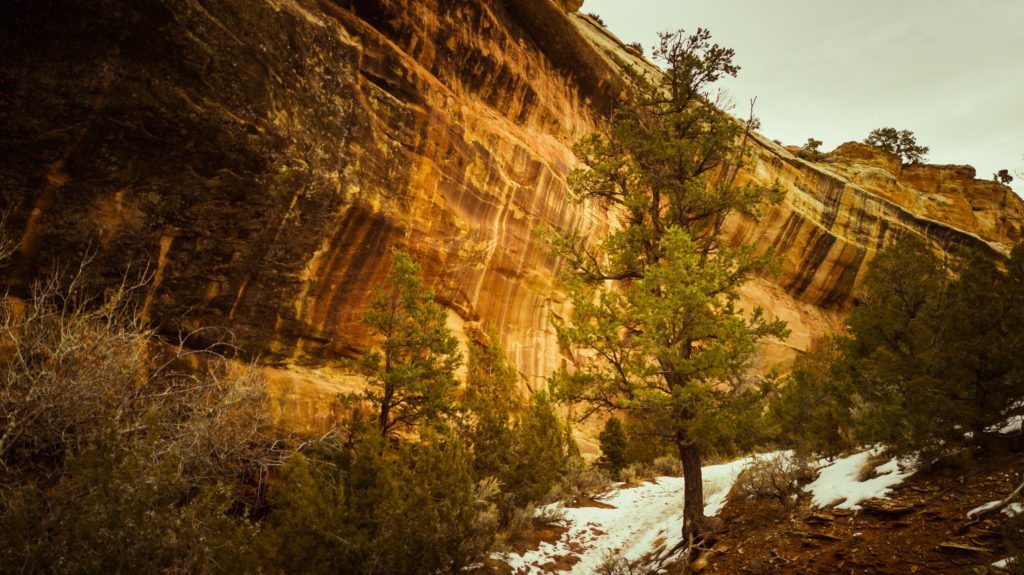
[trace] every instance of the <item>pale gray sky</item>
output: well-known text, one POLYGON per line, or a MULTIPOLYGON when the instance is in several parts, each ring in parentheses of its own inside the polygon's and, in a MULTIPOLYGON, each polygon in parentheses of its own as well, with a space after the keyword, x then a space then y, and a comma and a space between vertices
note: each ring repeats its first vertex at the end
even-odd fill
POLYGON ((739 112, 746 110, 749 98, 757 96, 756 114, 762 119, 762 134, 787 144, 803 144, 809 136, 822 140, 827 151, 846 141, 863 140, 873 128, 888 126, 914 131, 920 144, 929 146, 928 163, 974 165, 980 178, 991 178, 998 169, 1007 168, 1016 176, 1013 186, 1017 194, 1024 194, 1024 162, 1024 0, 586 0, 580 11, 598 13, 610 30, 626 42, 641 41, 648 56, 660 30, 709 28, 716 43, 736 49, 735 62, 742 66, 737 79, 722 83, 732 94, 739 112))

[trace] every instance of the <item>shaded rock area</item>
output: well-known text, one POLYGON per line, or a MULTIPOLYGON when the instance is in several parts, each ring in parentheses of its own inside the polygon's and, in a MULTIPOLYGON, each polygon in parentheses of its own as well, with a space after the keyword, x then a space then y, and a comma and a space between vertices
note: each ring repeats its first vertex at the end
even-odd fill
POLYGON ((130 263, 153 271, 144 313, 170 334, 204 327, 195 344, 208 343, 230 329, 237 346, 272 363, 328 364, 358 355, 369 342, 360 318, 372 286, 385 277, 393 248, 411 249, 452 314, 454 328, 467 323, 496 323, 521 372, 535 377, 551 372, 558 357, 547 316, 561 308, 550 280, 555 264, 534 228, 602 225, 596 215, 578 210, 566 197, 564 178, 573 162, 570 143, 597 128, 575 84, 548 60, 500 4, 485 2, 298 2, 161 0, 156 2, 14 2, 15 19, 5 22, 2 71, 5 87, 3 193, 13 234, 22 244, 11 284, 22 287, 53 262, 73 262, 93 250, 98 284, 116 281, 130 263))
MULTIPOLYGON (((573 12, 580 2, 469 0, 150 0, 143 2, 52 0, 8 1, 0 42, 0 188, 7 232, 21 247, 1 279, 17 295, 56 264, 73 265, 92 253, 92 288, 100 292, 132 268, 150 276, 139 310, 168 337, 190 332, 192 346, 230 340, 244 355, 267 364, 289 423, 306 430, 331 424, 334 392, 357 384, 344 377, 346 363, 372 343, 360 319, 373 287, 386 276, 393 248, 411 251, 450 313, 450 324, 463 341, 493 325, 530 391, 564 361, 548 318, 569 313, 555 281, 558 263, 535 230, 582 228, 597 236, 616 219, 599 205, 576 206, 568 197, 565 176, 578 163, 570 148, 578 138, 600 128, 611 104, 622 95, 622 65, 652 68, 593 20, 573 12)), ((875 251, 901 233, 920 234, 947 252, 966 244, 1003 254, 1019 239, 1024 207, 1007 187, 977 180, 963 167, 905 166, 861 145, 844 146, 814 164, 759 136, 741 178, 757 184, 781 183, 786 200, 755 219, 734 219, 730 237, 782 250, 785 257, 779 276, 759 279, 744 289, 745 300, 789 321, 793 334, 787 342, 765 348, 764 365, 787 360, 817 337, 836 330, 875 251)))

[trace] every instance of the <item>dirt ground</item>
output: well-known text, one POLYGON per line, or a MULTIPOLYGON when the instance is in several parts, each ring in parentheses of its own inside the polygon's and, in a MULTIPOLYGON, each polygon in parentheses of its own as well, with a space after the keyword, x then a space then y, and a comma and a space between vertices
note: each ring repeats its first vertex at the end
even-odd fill
POLYGON ((811 509, 809 494, 801 493, 797 501, 785 506, 774 500, 730 501, 721 514, 728 529, 716 545, 704 573, 725 574, 802 574, 807 573, 864 574, 955 574, 973 573, 1008 555, 1001 527, 1008 517, 996 512, 974 525, 965 525, 968 511, 987 502, 1005 497, 1020 483, 1024 469, 1024 454, 1004 452, 931 471, 920 471, 892 490, 890 499, 866 501, 861 510, 811 509))

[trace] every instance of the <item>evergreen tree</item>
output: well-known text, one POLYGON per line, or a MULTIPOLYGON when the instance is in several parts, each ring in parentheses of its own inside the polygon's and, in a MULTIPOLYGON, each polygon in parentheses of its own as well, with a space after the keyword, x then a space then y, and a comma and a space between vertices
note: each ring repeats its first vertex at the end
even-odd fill
POLYGON ((453 436, 428 432, 422 442, 402 444, 385 452, 380 449, 383 438, 373 432, 357 439, 352 447, 341 446, 335 440, 326 440, 306 454, 293 454, 271 488, 271 509, 260 537, 263 568, 273 573, 364 573, 368 575, 458 573, 491 551, 497 524, 497 514, 486 493, 475 484, 469 454, 464 445, 453 436))
POLYGON ((797 153, 798 157, 812 161, 817 161, 821 159, 823 155, 819 148, 823 143, 823 142, 814 138, 809 138, 805 144, 797 153))
MULTIPOLYGON (((931 395, 937 400, 949 395, 937 392, 941 383, 935 376, 939 350, 934 337, 939 294, 945 290, 947 279, 946 268, 925 243, 916 237, 906 236, 876 256, 858 293, 859 304, 846 319, 851 338, 848 347, 848 357, 855 362, 855 391, 866 408, 859 413, 856 423, 860 439, 896 446, 918 445, 927 438, 920 434, 929 428, 930 410, 938 407, 934 401, 928 410, 916 410, 922 399, 931 395)), ((944 421, 938 427, 952 427, 952 423, 944 421)))
MULTIPOLYGON (((1011 403, 1024 397, 1024 286, 1019 275, 1024 261, 1024 247, 1017 245, 1005 266, 990 257, 970 257, 957 273, 957 278, 949 284, 936 308, 937 365, 935 369, 936 377, 944 383, 940 388, 950 396, 948 417, 942 417, 959 428, 969 430, 973 439, 984 441, 986 429, 1004 419, 1004 413, 1011 403)), ((964 434, 954 433, 958 438, 964 434)))
MULTIPOLYGON (((336 573, 357 572, 365 557, 368 533, 360 532, 346 505, 346 493, 339 467, 323 460, 308 457, 301 453, 294 453, 286 461, 271 487, 268 499, 271 511, 263 522, 258 544, 264 568, 271 573, 336 573)), ((369 457, 378 456, 375 449, 369 457)))
POLYGON ((711 43, 706 29, 688 36, 681 32, 663 35, 654 55, 666 63, 665 75, 653 80, 634 74, 636 88, 632 101, 612 114, 609 133, 587 136, 575 148, 587 168, 573 172, 569 182, 578 200, 601 202, 622 216, 622 227, 598 241, 581 232, 558 244, 569 265, 566 280, 575 312, 571 322, 554 320, 564 348, 578 351, 573 372, 560 374, 557 388, 564 399, 586 403, 592 409, 627 410, 650 431, 676 444, 687 477, 684 507, 684 537, 693 538, 705 531, 701 470, 702 450, 735 430, 729 411, 756 390, 741 379, 760 337, 785 335, 784 323, 766 320, 759 309, 745 314, 736 306, 738 287, 755 273, 769 268, 773 258, 756 255, 750 246, 733 247, 722 243, 722 228, 728 215, 738 212, 752 215, 764 201, 779 200, 779 191, 734 184, 752 119, 744 126, 711 104, 708 86, 722 76, 736 74, 732 50, 711 43))
POLYGON ((522 506, 530 502, 540 501, 556 484, 561 476, 567 461, 566 434, 547 393, 539 390, 532 395, 528 409, 516 422, 514 433, 515 437, 512 453, 512 464, 503 479, 506 489, 512 495, 515 506, 522 506))
POLYGON ((382 339, 381 350, 368 353, 363 360, 364 370, 371 375, 365 397, 377 409, 380 434, 385 437, 395 430, 412 428, 425 418, 433 417, 450 407, 451 393, 456 384, 453 371, 462 363, 457 341, 446 325, 446 313, 435 303, 433 290, 424 290, 419 267, 406 253, 395 254, 394 267, 385 286, 377 290, 364 320, 382 339))
POLYGON ((373 516, 376 528, 370 551, 372 569, 365 567, 364 572, 382 574, 402 573, 430 575, 440 573, 460 573, 471 564, 485 556, 493 544, 497 521, 496 513, 487 501, 479 501, 469 453, 461 441, 451 435, 430 434, 423 442, 399 446, 398 461, 390 462, 376 488, 380 492, 373 516))
POLYGON ((814 369, 797 368, 788 404, 784 400, 779 409, 791 409, 799 401, 817 405, 803 425, 822 423, 852 429, 859 442, 883 442, 901 452, 924 452, 927 456, 985 443, 987 430, 1004 419, 1007 408, 1024 394, 1024 267, 1024 248, 1017 246, 1007 262, 996 262, 990 254, 968 252, 951 271, 922 240, 907 235, 880 253, 872 262, 859 293, 859 304, 847 319, 849 335, 836 341, 841 354, 817 355, 813 361, 822 363, 814 369))
POLYGON ((899 156, 904 163, 913 164, 921 162, 930 150, 927 146, 921 146, 917 144, 915 135, 910 130, 898 130, 888 127, 872 130, 864 143, 879 149, 899 156))
POLYGON ((620 421, 615 417, 610 417, 599 435, 600 446, 602 453, 599 463, 609 468, 612 472, 616 473, 621 469, 626 466, 628 462, 627 458, 628 438, 620 421))
POLYGON ((35 485, 5 484, 3 506, 0 510, 0 572, 85 574, 98 573, 219 573, 256 570, 251 546, 256 530, 247 521, 227 515, 235 499, 230 486, 212 483, 194 487, 181 471, 182 460, 161 442, 127 441, 114 433, 70 454, 59 478, 35 485))
POLYGON ((470 356, 467 372, 466 391, 463 403, 471 415, 467 437, 473 448, 473 465, 478 478, 491 477, 502 478, 509 468, 514 438, 512 421, 521 409, 516 396, 517 372, 507 361, 498 341, 497 333, 491 330, 487 344, 472 343, 470 349, 470 356))
POLYGON ((770 420, 777 428, 777 432, 785 446, 807 453, 830 456, 854 446, 854 435, 851 417, 855 393, 851 379, 849 361, 845 360, 843 344, 845 340, 838 338, 829 338, 815 343, 809 352, 797 358, 791 374, 773 397, 770 406, 770 420))

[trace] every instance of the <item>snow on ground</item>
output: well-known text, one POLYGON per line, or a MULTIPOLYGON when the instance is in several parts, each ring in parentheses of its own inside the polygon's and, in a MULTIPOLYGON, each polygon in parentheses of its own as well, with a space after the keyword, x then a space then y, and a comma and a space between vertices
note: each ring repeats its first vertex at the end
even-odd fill
MULTIPOLYGON (((685 479, 672 477, 660 477, 655 482, 629 488, 616 489, 598 500, 613 507, 609 509, 593 507, 565 508, 563 524, 568 529, 555 544, 541 543, 539 548, 520 555, 508 553, 495 556, 510 565, 517 575, 524 575, 544 572, 543 566, 563 557, 574 557, 579 559, 567 573, 574 574, 592 574, 610 556, 619 556, 631 560, 658 549, 670 550, 681 541, 682 509, 685 479)), ((724 505, 726 497, 736 478, 745 467, 757 459, 774 456, 774 453, 745 458, 725 464, 704 467, 705 514, 710 516, 718 513, 724 505)))
POLYGON ((1024 420, 1024 415, 1015 415, 1006 420, 999 429, 1000 434, 1006 434, 1021 432, 1022 423, 1024 420))
POLYGON ((1018 400, 1010 405, 1002 414, 1010 414, 1003 422, 992 426, 986 429, 987 432, 993 432, 997 431, 1001 434, 1008 434, 1020 432, 1024 421, 1024 414, 1012 414, 1014 412, 1024 408, 1024 400, 1018 400))
POLYGON ((897 459, 892 459, 874 468, 874 476, 863 481, 859 480, 870 459, 880 454, 880 449, 875 448, 820 466, 818 478, 803 489, 812 494, 812 504, 818 507, 834 506, 840 509, 859 509, 862 501, 873 498, 884 498, 888 493, 890 488, 900 483, 915 471, 905 461, 903 467, 897 459))
MULTIPOLYGON (((682 508, 685 482, 684 478, 660 477, 654 482, 634 487, 616 489, 597 499, 613 508, 585 507, 564 509, 562 524, 568 529, 555 543, 542 542, 538 548, 520 555, 512 553, 497 554, 495 558, 508 563, 516 575, 531 575, 550 571, 556 562, 565 565, 573 559, 577 560, 566 573, 580 575, 594 573, 605 560, 613 556, 634 560, 648 553, 662 555, 681 542, 682 508)), ((871 459, 881 452, 877 447, 830 463, 820 462, 819 477, 803 489, 812 493, 812 503, 820 508, 834 504, 841 509, 859 509, 860 502, 872 498, 884 498, 892 487, 900 483, 915 470, 909 465, 892 459, 874 468, 874 477, 859 482, 862 472, 871 459)), ((780 456, 785 453, 775 452, 741 459, 725 464, 703 467, 706 516, 716 515, 724 507, 728 493, 740 472, 756 460, 780 456)))
POLYGON ((986 503, 971 510, 967 512, 967 517, 972 520, 976 515, 985 513, 989 511, 1002 505, 1002 500, 995 500, 986 503))
POLYGON ((995 562, 990 565, 993 567, 1003 570, 1009 570, 1011 558, 1006 558, 995 562))

